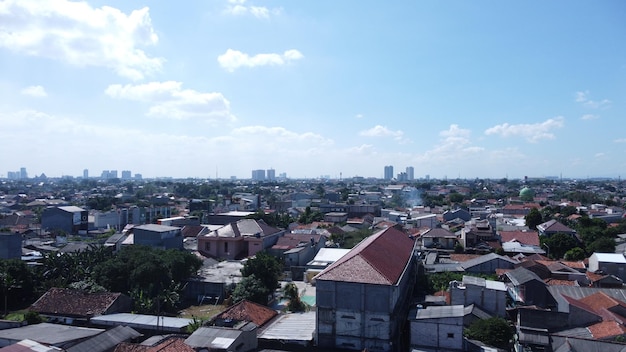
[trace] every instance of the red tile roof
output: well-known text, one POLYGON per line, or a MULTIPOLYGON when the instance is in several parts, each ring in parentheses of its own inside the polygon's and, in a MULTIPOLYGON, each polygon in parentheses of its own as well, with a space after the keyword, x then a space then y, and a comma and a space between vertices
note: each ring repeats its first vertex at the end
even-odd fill
MULTIPOLYGON (((31 305, 30 310, 37 312, 41 314, 80 317, 90 317, 105 314, 114 302, 122 297, 128 298, 120 293, 112 293, 108 292, 98 293, 87 293, 83 291, 58 288, 51 288, 39 298, 36 302, 31 305)), ((128 307, 130 310, 130 299, 128 299, 128 307)))
POLYGON ((184 344, 185 338, 176 336, 177 337, 170 337, 153 346, 146 346, 138 344, 128 343, 121 343, 116 346, 114 352, 196 352, 191 346, 184 344))
POLYGON ((510 242, 514 240, 520 243, 527 245, 531 245, 538 246, 540 245, 538 233, 537 231, 499 231, 498 233, 500 234, 502 242, 510 242))
POLYGON ((395 228, 391 227, 378 232, 366 238, 340 259, 316 276, 316 280, 324 280, 350 282, 387 285, 393 285, 397 284, 412 256, 414 241, 403 232, 395 228))
POLYGON ((626 334, 626 329, 623 325, 618 323, 614 321, 602 321, 604 322, 597 323, 588 327, 589 330, 592 334, 595 339, 604 339, 621 335, 626 334))
POLYGON ((277 315, 277 312, 265 306, 247 300, 243 300, 231 306, 217 315, 212 319, 213 321, 231 319, 237 321, 245 321, 252 322, 260 327, 267 323, 277 315))
POLYGON ((463 254, 451 253, 450 256, 450 260, 457 262, 463 262, 483 256, 480 254, 463 254))

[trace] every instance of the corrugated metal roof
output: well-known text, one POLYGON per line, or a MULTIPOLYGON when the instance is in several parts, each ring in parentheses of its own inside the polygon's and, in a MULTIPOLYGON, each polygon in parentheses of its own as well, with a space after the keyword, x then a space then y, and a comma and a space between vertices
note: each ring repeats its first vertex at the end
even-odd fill
POLYGON ((242 333, 242 331, 230 328, 210 327, 201 327, 185 340, 185 344, 186 344, 194 348, 207 348, 228 349, 231 345, 242 333))
POLYGON ((414 320, 429 319, 443 318, 458 317, 463 317, 465 314, 465 310, 463 305, 450 305, 448 306, 431 306, 424 309, 418 309, 415 316, 414 320))
POLYGON ((595 257, 600 262, 622 263, 626 263, 626 259, 623 254, 619 253, 593 253, 591 257, 595 257))
POLYGON ((161 316, 124 313, 119 313, 117 314, 112 314, 95 317, 90 319, 92 323, 105 326, 125 325, 136 328, 143 329, 157 329, 155 328, 171 331, 180 331, 193 322, 192 319, 169 317, 161 316))
POLYGON ((138 337, 142 335, 132 328, 125 326, 117 326, 89 339, 66 349, 67 352, 102 352, 112 350, 117 345, 122 342, 125 342, 138 337))
POLYGON ((87 328, 48 323, 41 323, 15 328, 0 330, 0 339, 16 341, 20 341, 25 339, 29 339, 42 344, 59 346, 69 342, 94 336, 104 331, 103 329, 87 328))
POLYGON ((309 311, 311 312, 299 313, 292 313, 281 315, 258 335, 258 339, 275 340, 281 340, 295 342, 304 342, 312 341, 316 326, 316 311, 309 311))

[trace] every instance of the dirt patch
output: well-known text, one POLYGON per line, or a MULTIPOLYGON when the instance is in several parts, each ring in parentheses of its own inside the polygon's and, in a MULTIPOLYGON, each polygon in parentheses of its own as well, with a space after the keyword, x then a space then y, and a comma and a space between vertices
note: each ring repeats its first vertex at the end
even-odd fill
POLYGON ((225 305, 192 305, 180 311, 179 317, 184 318, 190 318, 195 317, 199 319, 208 319, 216 315, 227 308, 225 305))

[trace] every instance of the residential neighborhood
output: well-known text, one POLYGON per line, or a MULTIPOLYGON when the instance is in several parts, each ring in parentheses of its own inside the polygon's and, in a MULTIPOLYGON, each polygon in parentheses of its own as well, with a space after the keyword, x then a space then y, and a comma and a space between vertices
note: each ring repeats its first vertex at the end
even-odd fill
POLYGON ((0 180, 0 287, 3 298, 0 325, 0 351, 505 351, 623 351, 626 347, 626 186, 621 180, 507 179, 403 180, 369 178, 290 180, 211 180, 187 179, 47 178, 42 177, 0 180))

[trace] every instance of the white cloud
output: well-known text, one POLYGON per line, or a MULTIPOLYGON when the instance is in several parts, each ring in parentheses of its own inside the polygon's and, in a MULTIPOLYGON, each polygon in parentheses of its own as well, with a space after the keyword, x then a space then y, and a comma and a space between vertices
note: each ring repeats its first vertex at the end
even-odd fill
POLYGON ((31 86, 24 88, 21 90, 21 94, 30 96, 35 97, 47 97, 47 93, 43 87, 39 85, 35 86, 31 86))
POLYGON ((356 113, 355 118, 360 119, 361 119, 365 116, 362 114, 357 114, 356 113))
POLYGON ((559 116, 560 117, 552 118, 540 123, 530 124, 516 124, 514 125, 506 123, 494 126, 485 130, 485 135, 499 135, 503 137, 514 137, 518 136, 524 138, 528 141, 534 143, 546 139, 554 139, 555 137, 553 131, 564 126, 564 118, 559 116))
POLYGON ((115 8, 107 6, 94 8, 85 2, 75 2, 64 0, 49 1, 27 0, 8 0, 0 2, 0 46, 24 55, 44 57, 83 67, 88 66, 106 67, 113 70, 119 75, 133 79, 141 79, 145 76, 161 69, 163 59, 148 56, 140 47, 154 45, 159 41, 153 29, 148 7, 133 11, 128 15, 115 8))
POLYGON ((611 102, 610 100, 606 99, 601 100, 599 101, 595 101, 588 98, 589 94, 589 91, 578 91, 575 95, 575 101, 581 103, 584 107, 593 109, 606 108, 610 106, 611 102))
POLYGON ((182 89, 182 82, 167 81, 165 82, 153 82, 137 85, 128 84, 123 86, 119 84, 110 85, 105 91, 107 95, 113 98, 124 99, 135 101, 144 102, 151 105, 147 115, 176 119, 183 119, 194 118, 203 119, 208 121, 227 120, 234 121, 235 117, 230 112, 230 102, 220 93, 206 93, 200 92, 190 89, 182 89))
POLYGON ((615 139, 614 142, 617 143, 626 143, 626 138, 618 138, 620 139, 615 139))
POLYGON ((600 116, 599 115, 587 114, 586 114, 581 117, 581 120, 594 120, 599 119, 600 116))
POLYGON ((604 157, 606 154, 602 152, 598 152, 600 153, 597 153, 593 156, 596 158, 604 157))
POLYGON ((265 53, 252 56, 237 50, 229 49, 223 54, 217 57, 217 59, 220 66, 230 72, 232 72, 241 67, 249 67, 282 65, 287 64, 293 61, 302 59, 304 56, 297 50, 293 49, 285 51, 283 54, 271 53, 265 53))
POLYGON ((377 125, 369 129, 362 131, 358 134, 362 136, 375 137, 387 137, 402 138, 404 134, 401 130, 393 131, 384 126, 377 125))
POLYGON ((282 8, 278 8, 270 9, 266 7, 249 5, 251 6, 246 5, 246 0, 228 0, 228 4, 224 10, 224 13, 237 16, 240 16, 249 14, 257 18, 265 19, 269 19, 271 15, 276 16, 282 14, 282 8))

